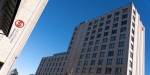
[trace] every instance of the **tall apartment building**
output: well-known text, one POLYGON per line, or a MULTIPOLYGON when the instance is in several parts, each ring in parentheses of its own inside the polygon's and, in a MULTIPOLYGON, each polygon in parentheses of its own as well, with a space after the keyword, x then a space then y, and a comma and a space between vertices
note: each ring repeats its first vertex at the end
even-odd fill
POLYGON ((10 71, 12 66, 17 58, 23 47, 25 43, 30 35, 42 12, 45 6, 46 6, 47 0, 0 0, 0 75, 8 75, 9 71, 10 71))
POLYGON ((115 9, 103 15, 91 20, 82 23, 78 26, 76 27, 67 52, 67 62, 65 67, 64 65, 65 72, 61 73, 58 73, 56 69, 60 69, 55 64, 60 62, 58 61, 57 61, 53 63, 53 61, 49 61, 49 59, 54 57, 56 56, 54 56, 43 58, 38 69, 36 73, 36 75, 144 75, 145 49, 145 29, 140 19, 140 16, 137 11, 134 5, 133 4, 129 4, 129 5, 115 9), (48 66, 41 66, 43 65, 47 65, 48 66), (42 68, 44 69, 39 69, 42 68))

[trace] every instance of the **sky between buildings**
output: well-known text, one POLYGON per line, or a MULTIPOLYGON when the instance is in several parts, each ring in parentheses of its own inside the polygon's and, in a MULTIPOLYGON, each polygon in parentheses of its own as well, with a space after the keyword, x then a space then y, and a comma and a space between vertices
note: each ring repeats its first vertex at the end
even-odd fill
MULTIPOLYGON (((54 55, 52 54, 56 53, 66 51, 68 47, 69 42, 71 38, 73 30, 75 27, 76 26, 83 21, 88 20, 94 18, 121 6, 123 6, 128 4, 133 0, 49 0, 49 2, 46 8, 38 22, 29 39, 24 48, 22 53, 21 54, 14 67, 18 69, 19 73, 19 75, 28 75, 32 73, 35 73, 37 69, 39 64, 42 57, 54 55)), ((150 0, 134 0, 135 5, 138 10, 139 14, 141 15, 141 19, 146 29, 146 65, 146 74, 144 75, 150 75, 150 70, 149 72, 150 66, 150 58, 149 60, 150 54, 150 0)))

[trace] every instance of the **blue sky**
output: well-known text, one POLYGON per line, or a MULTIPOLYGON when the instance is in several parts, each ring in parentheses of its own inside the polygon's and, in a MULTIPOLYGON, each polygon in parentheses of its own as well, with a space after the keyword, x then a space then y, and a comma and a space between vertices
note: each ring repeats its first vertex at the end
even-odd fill
MULTIPOLYGON (((127 4, 131 2, 131 0, 50 0, 48 4, 38 22, 29 39, 24 48, 22 53, 21 53, 19 58, 14 66, 14 67, 18 69, 19 73, 19 75, 28 75, 35 72, 39 64, 42 57, 49 56, 55 53, 66 51, 68 47, 69 42, 71 38, 72 33, 75 26, 76 26, 81 22, 86 20, 91 19, 97 16, 99 16, 111 10, 127 4)), ((150 68, 150 59, 149 61, 150 53, 150 28, 150 13, 150 0, 133 0, 135 1, 135 5, 138 10, 139 14, 141 15, 141 19, 146 29, 146 74, 144 75, 150 75, 150 71, 148 71, 150 68)))

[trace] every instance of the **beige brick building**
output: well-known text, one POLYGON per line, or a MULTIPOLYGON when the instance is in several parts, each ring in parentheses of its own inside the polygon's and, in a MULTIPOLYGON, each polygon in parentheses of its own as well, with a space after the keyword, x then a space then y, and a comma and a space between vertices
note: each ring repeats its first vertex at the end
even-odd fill
POLYGON ((65 68, 64 68, 67 64, 67 54, 65 51, 64 53, 60 53, 53 55, 55 56, 46 57, 42 58, 41 62, 39 66, 40 66, 38 69, 36 74, 39 75, 58 75, 65 74, 65 68))
MULTIPOLYGON (((42 58, 46 60, 42 60, 40 65, 38 69, 36 75, 144 75, 145 53, 145 29, 140 19, 140 16, 137 11, 134 5, 133 4, 129 4, 129 5, 115 9, 103 15, 91 20, 83 22, 78 26, 75 29, 69 46, 66 56, 67 54, 67 63, 65 67, 64 65, 65 72, 61 73, 57 73, 56 71, 55 73, 48 71, 49 67, 53 70, 57 67, 46 66, 41 66, 41 64, 46 65, 47 63, 51 63, 53 62, 47 60, 56 56, 42 58), (39 68, 41 68, 44 67, 46 68, 43 70, 39 70, 39 68), (46 63, 42 63, 44 62, 43 61, 48 62, 46 63), (41 74, 43 73, 48 73, 46 74, 41 74)), ((56 60, 55 64, 60 62, 56 60)))

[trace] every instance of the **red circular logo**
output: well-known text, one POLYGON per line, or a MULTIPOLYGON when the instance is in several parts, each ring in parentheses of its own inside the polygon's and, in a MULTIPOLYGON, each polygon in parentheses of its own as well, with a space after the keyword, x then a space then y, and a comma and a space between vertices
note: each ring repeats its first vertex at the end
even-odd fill
POLYGON ((20 28, 24 27, 24 22, 21 20, 17 20, 15 23, 16 27, 20 28))

